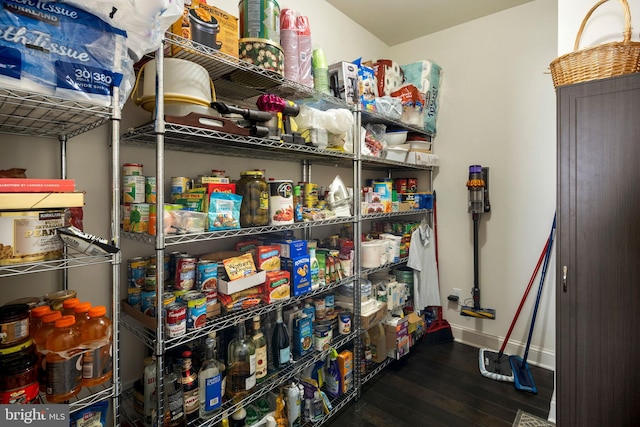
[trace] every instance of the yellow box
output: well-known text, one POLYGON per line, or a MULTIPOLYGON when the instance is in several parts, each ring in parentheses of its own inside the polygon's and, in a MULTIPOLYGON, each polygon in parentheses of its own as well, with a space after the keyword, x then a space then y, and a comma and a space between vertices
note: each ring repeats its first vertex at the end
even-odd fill
MULTIPOLYGON (((190 4, 185 4, 184 12, 182 17, 172 25, 171 32, 187 39, 215 49, 226 54, 237 58, 239 53, 238 40, 238 18, 216 7, 207 4, 205 0, 192 0, 190 4)), ((173 45, 171 55, 175 55, 183 48, 173 45)))

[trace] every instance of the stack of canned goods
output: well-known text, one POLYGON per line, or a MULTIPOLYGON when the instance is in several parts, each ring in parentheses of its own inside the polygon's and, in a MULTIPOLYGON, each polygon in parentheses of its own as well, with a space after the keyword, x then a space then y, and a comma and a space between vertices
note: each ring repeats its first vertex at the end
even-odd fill
POLYGON ((123 230, 128 232, 145 233, 149 231, 149 226, 150 206, 156 204, 156 178, 151 176, 145 177, 143 173, 143 165, 138 163, 125 163, 123 166, 122 195, 123 211, 123 230))
MULTIPOLYGON (((207 260, 200 260, 196 257, 187 253, 174 252, 164 257, 164 279, 162 284, 164 288, 162 309, 167 337, 175 337, 183 335, 188 331, 197 329, 206 326, 207 308, 217 303, 217 289, 218 263, 207 260)), ((155 317, 157 310, 157 285, 156 262, 155 257, 137 257, 128 260, 128 304, 149 316, 155 317)))

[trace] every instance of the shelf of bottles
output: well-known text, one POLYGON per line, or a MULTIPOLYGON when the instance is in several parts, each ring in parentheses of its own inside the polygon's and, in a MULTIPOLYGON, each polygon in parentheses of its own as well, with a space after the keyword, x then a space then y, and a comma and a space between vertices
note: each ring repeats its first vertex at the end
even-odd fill
MULTIPOLYGON (((183 344, 208 335, 212 332, 221 330, 235 325, 243 321, 275 311, 279 308, 300 302, 304 300, 329 291, 351 282, 356 278, 352 276, 342 280, 322 286, 317 289, 299 296, 270 304, 260 305, 250 309, 241 310, 209 319, 204 327, 189 331, 185 334, 178 337, 166 338, 165 343, 165 350, 169 350, 177 347, 183 344)), ((124 314, 121 318, 123 326, 131 332, 151 349, 155 348, 156 331, 148 328, 132 317, 124 314)))
MULTIPOLYGON (((254 227, 242 228, 230 230, 224 230, 212 232, 196 233, 176 235, 165 235, 165 246, 171 246, 180 244, 215 240, 224 239, 230 237, 237 237, 262 234, 281 231, 301 229, 354 222, 355 217, 337 217, 329 219, 314 221, 296 223, 287 225, 254 227)), ((122 237, 148 244, 156 245, 156 237, 145 233, 139 233, 123 232, 122 237)))
MULTIPOLYGON (((308 354, 295 360, 282 370, 267 375, 265 380, 258 384, 256 386, 247 397, 237 402, 231 401, 224 402, 215 416, 206 420, 198 419, 190 422, 188 426, 199 426, 203 427, 212 426, 219 422, 225 415, 229 415, 233 413, 241 407, 245 407, 255 401, 300 375, 304 371, 314 365, 317 361, 325 359, 330 354, 330 349, 321 351, 313 350, 308 354)), ((136 413, 133 407, 133 395, 132 390, 127 390, 124 395, 125 400, 122 405, 125 410, 123 415, 129 421, 131 425, 138 425, 140 415, 136 413)), ((331 343, 331 348, 338 349, 347 345, 355 339, 357 334, 355 331, 347 335, 339 335, 334 338, 331 343)), ((353 400, 353 391, 344 396, 350 396, 349 400, 353 400)), ((344 398, 337 400, 341 402, 344 398)))

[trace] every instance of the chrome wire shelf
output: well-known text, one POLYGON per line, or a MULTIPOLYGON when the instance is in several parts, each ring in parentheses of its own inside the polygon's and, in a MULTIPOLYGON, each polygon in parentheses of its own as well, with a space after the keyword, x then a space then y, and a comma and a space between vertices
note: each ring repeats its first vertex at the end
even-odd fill
POLYGON ((373 369, 364 376, 361 381, 362 381, 362 386, 376 376, 383 370, 392 362, 395 360, 387 357, 383 362, 380 363, 375 365, 373 369))
MULTIPOLYGON (((165 245, 169 246, 187 243, 224 239, 230 237, 237 237, 251 235, 256 235, 274 232, 296 229, 302 229, 353 222, 355 221, 355 217, 338 217, 329 219, 276 226, 253 227, 228 230, 223 230, 211 232, 185 234, 179 235, 165 235, 165 245)), ((156 237, 145 233, 140 233, 122 232, 122 237, 141 242, 155 245, 156 241, 156 237)))
POLYGON ((108 120, 111 114, 111 106, 102 106, 51 96, 4 88, 0 88, 0 133, 54 138, 63 135, 67 137, 72 137, 96 128, 108 120))
MULTIPOLYGON (((291 161, 310 160, 316 163, 332 165, 351 165, 355 158, 354 154, 350 153, 321 149, 308 145, 284 143, 278 140, 233 134, 212 129, 168 122, 165 126, 164 142, 165 150, 182 151, 197 153, 222 155, 235 157, 258 158, 272 160, 291 161)), ((130 129, 122 136, 122 142, 127 145, 155 148, 156 144, 156 134, 152 122, 138 127, 130 129)))
POLYGON ((365 268, 361 269, 361 277, 364 276, 380 271, 384 270, 400 265, 404 264, 408 261, 408 257, 402 257, 404 258, 400 258, 397 262, 388 263, 378 267, 372 268, 365 268))
POLYGON ((414 209, 409 211, 397 212, 389 212, 370 214, 363 214, 362 217, 363 220, 379 219, 395 217, 408 216, 420 214, 424 214, 431 213, 433 209, 414 209))
POLYGON ((75 252, 73 253, 67 253, 64 258, 55 260, 0 266, 0 277, 6 277, 47 271, 62 270, 75 267, 81 267, 98 264, 107 263, 112 263, 113 259, 112 255, 89 256, 75 252))
POLYGON ((352 389, 352 390, 342 395, 335 398, 330 398, 330 400, 332 407, 331 411, 327 414, 326 414, 319 420, 313 421, 315 422, 304 423, 303 426, 317 426, 324 425, 327 421, 338 413, 342 409, 348 404, 352 401, 356 399, 357 395, 357 391, 352 389))
POLYGON ((433 169, 433 166, 414 164, 403 162, 391 160, 383 159, 376 157, 363 155, 361 156, 362 164, 363 169, 375 170, 388 169, 403 169, 420 170, 424 170, 428 171, 433 169))
POLYGON ((279 74, 256 66, 240 59, 223 53, 211 47, 206 46, 172 33, 167 33, 165 41, 168 47, 172 52, 172 57, 193 61, 202 65, 206 68, 215 84, 216 95, 218 99, 232 101, 240 105, 255 108, 256 98, 264 93, 272 93, 291 100, 307 100, 322 101, 334 108, 350 108, 347 104, 341 100, 308 87, 286 79, 279 74))
MULTIPOLYGON (((224 329, 257 316, 261 316, 274 311, 278 308, 290 305, 331 290, 354 281, 355 277, 352 276, 296 297, 270 304, 259 305, 253 308, 241 310, 223 315, 219 315, 209 319, 204 327, 195 330, 189 331, 185 334, 178 337, 165 338, 165 351, 179 346, 185 343, 207 336, 212 332, 224 329)), ((156 331, 149 328, 139 322, 131 316, 123 315, 121 318, 123 326, 131 332, 142 342, 151 349, 155 349, 156 335, 156 331)))
POLYGON ((427 137, 430 142, 435 135, 435 134, 429 132, 422 128, 404 123, 399 120, 391 118, 380 113, 362 110, 362 123, 377 123, 384 124, 389 127, 395 127, 410 131, 427 137))
MULTIPOLYGON (((107 381, 105 384, 82 388, 79 394, 68 401, 69 407, 69 412, 73 413, 110 398, 114 396, 114 388, 111 381, 107 381)), ((41 392, 36 400, 39 400, 41 404, 47 404, 46 394, 41 392)))
MULTIPOLYGON (((188 424, 190 426, 198 426, 205 427, 215 425, 223 418, 225 414, 231 414, 241 407, 248 405, 297 376, 320 360, 324 359, 330 354, 330 349, 319 351, 314 349, 308 354, 296 360, 284 369, 269 375, 266 380, 256 386, 256 389, 248 396, 235 404, 231 401, 226 402, 222 405, 218 414, 212 418, 207 420, 197 419, 188 424)), ((131 389, 127 389, 124 394, 124 401, 122 406, 125 410, 123 414, 125 419, 132 425, 136 425, 140 420, 140 416, 133 408, 133 394, 131 389)), ((331 348, 339 349, 347 345, 356 338, 357 334, 354 332, 348 335, 340 335, 334 338, 331 343, 331 348)))

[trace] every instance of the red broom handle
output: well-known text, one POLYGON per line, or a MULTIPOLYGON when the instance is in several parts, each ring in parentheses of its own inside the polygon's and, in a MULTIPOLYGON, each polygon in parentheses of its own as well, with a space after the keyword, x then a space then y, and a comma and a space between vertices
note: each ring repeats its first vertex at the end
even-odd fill
POLYGON ((509 340, 510 336, 528 295, 538 273, 540 267, 543 261, 547 248, 550 243, 550 237, 546 243, 531 277, 522 299, 508 331, 506 336, 500 349, 498 357, 500 357, 504 352, 506 345, 509 340))

